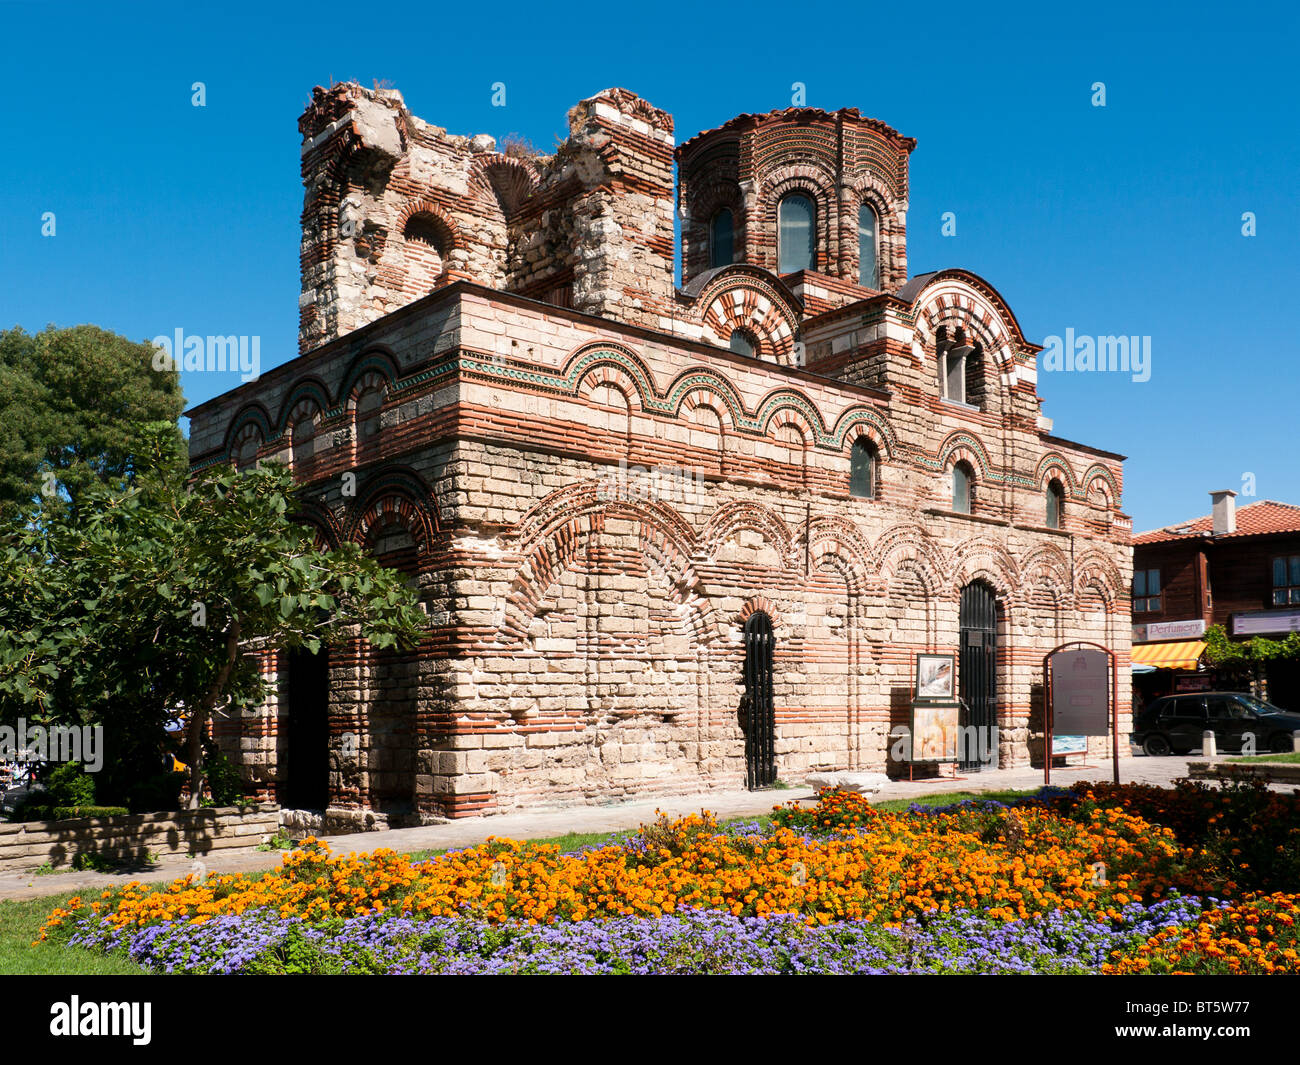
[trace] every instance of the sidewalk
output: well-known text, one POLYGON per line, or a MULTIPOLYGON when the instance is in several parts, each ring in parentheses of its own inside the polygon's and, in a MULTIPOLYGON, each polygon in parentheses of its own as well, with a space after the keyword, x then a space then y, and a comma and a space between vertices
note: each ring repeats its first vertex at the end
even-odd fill
MULTIPOLYGON (((654 798, 604 806, 581 806, 542 809, 471 818, 438 825, 325 837, 334 853, 364 852, 386 847, 403 852, 467 848, 493 836, 520 839, 550 838, 572 833, 616 832, 635 828, 655 818, 656 809, 675 817, 707 809, 721 820, 766 814, 776 805, 813 798, 813 789, 799 787, 759 792, 720 790, 685 796, 654 798)), ((30 871, 0 874, 0 898, 25 899, 76 891, 97 892, 132 881, 166 883, 195 871, 231 873, 277 868, 285 851, 254 851, 216 855, 208 866, 180 857, 142 871, 110 874, 86 871, 36 875, 30 871)), ((977 773, 955 780, 892 781, 882 789, 875 801, 914 798, 922 795, 960 791, 970 792, 1035 789, 1043 784, 1042 769, 1020 768, 977 773)), ((1186 757, 1120 757, 1121 781, 1166 785, 1187 774, 1188 762, 1205 760, 1198 755, 1186 757)), ((1112 779, 1112 763, 1099 759, 1088 768, 1052 769, 1052 784, 1068 785, 1080 781, 1112 779)))

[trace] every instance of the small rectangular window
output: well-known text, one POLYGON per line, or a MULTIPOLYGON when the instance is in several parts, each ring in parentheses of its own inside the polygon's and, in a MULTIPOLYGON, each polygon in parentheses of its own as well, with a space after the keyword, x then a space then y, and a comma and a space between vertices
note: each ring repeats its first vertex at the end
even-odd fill
POLYGON ((1160 573, 1159 569, 1134 570, 1133 587, 1133 613, 1159 612, 1161 608, 1161 598, 1160 573))
POLYGON ((965 358, 957 355, 949 354, 945 356, 946 362, 946 398, 959 402, 965 402, 966 388, 965 358))
POLYGON ((958 464, 952 469, 953 509, 956 513, 971 514, 971 499, 972 495, 970 475, 962 465, 958 464))
POLYGON ((1287 556, 1274 559, 1272 565, 1272 605, 1282 606, 1300 604, 1300 556, 1287 556))

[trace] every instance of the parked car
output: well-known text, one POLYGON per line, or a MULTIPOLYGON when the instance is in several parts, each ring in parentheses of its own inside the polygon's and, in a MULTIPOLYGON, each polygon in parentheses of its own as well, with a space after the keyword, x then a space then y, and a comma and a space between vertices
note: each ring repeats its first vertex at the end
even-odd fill
POLYGON ((1244 693, 1222 692, 1202 692, 1165 696, 1152 701, 1139 712, 1130 740, 1150 755, 1185 754, 1201 746, 1204 731, 1214 731, 1217 749, 1222 752, 1241 752, 1243 748, 1260 752, 1288 752, 1293 750, 1292 734, 1300 728, 1300 714, 1284 710, 1244 693))

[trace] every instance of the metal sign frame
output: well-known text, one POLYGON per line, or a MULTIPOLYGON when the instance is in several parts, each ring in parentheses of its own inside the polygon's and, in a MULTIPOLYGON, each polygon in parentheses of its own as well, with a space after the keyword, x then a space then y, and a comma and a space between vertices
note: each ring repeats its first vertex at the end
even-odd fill
POLYGON ((1054 655, 1072 648, 1095 648, 1105 653, 1109 659, 1111 676, 1111 693, 1109 709, 1112 738, 1112 756, 1114 783, 1120 784, 1118 726, 1118 658, 1113 650, 1093 641, 1070 641, 1053 649, 1043 658, 1045 706, 1044 786, 1049 786, 1052 760, 1052 739, 1054 727, 1054 710, 1050 662, 1054 655))

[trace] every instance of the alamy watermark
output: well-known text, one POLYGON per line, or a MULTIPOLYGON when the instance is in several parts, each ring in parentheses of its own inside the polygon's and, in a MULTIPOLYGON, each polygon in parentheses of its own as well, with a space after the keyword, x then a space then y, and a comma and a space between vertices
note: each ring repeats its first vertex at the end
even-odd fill
POLYGON ((933 729, 921 731, 917 745, 913 743, 911 728, 907 725, 896 725, 890 731, 890 757, 895 762, 951 761, 987 763, 995 757, 999 748, 999 726, 958 725, 950 736, 946 730, 933 729))
POLYGON ((210 335, 185 335, 181 328, 176 328, 173 336, 159 335, 152 340, 155 350, 151 365, 156 372, 183 370, 187 372, 239 372, 243 383, 256 381, 260 375, 260 336, 210 335))
POLYGON ((1146 382, 1151 376, 1151 336, 1098 336, 1076 335, 1073 328, 1067 328, 1064 338, 1051 334, 1045 338, 1040 364, 1045 372, 1109 372, 1130 373, 1134 382, 1146 382))
POLYGON ((29 725, 24 718, 18 718, 16 726, 0 725, 0 762, 82 762, 87 772, 97 772, 102 768, 104 752, 103 725, 62 726, 29 725))
POLYGON ((601 479, 597 493, 599 501, 634 501, 687 502, 695 498, 704 485, 702 475, 697 471, 682 467, 658 467, 650 468, 628 464, 626 460, 620 460, 617 471, 610 471, 601 479))

